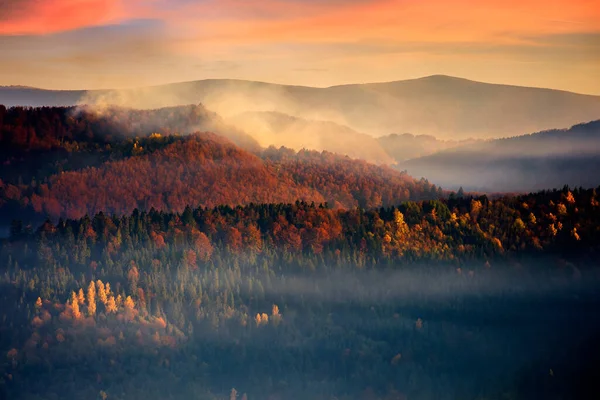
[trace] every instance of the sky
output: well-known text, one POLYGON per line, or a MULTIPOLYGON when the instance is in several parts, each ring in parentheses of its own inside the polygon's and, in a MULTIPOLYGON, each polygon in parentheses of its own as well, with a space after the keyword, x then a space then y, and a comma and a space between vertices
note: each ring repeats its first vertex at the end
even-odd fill
POLYGON ((389 81, 443 74, 487 82, 551 88, 600 95, 600 3, 596 0, 0 0, 0 85, 22 85, 53 89, 80 89, 123 88, 213 78, 231 78, 310 86, 328 86, 340 84, 389 81))

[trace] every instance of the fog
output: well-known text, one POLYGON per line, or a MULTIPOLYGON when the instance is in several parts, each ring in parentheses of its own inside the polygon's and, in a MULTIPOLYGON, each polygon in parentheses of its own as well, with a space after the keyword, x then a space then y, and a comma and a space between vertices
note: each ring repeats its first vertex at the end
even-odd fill
POLYGON ((154 133, 184 135, 197 132, 210 132, 215 133, 230 140, 237 145, 247 150, 255 151, 261 148, 254 139, 243 131, 229 124, 213 111, 208 110, 201 105, 190 105, 152 109, 143 109, 131 108, 109 104, 98 104, 92 105, 85 104, 74 107, 71 113, 72 117, 88 119, 92 120, 94 135, 112 135, 130 137, 144 137, 154 133))
MULTIPOLYGON (((209 320, 199 326, 174 348, 157 349, 153 346, 130 343, 124 348, 99 347, 89 354, 83 351, 88 333, 93 344, 95 333, 82 331, 67 348, 70 353, 60 365, 62 373, 55 376, 41 369, 19 393, 24 394, 44 393, 49 378, 67 394, 71 393, 68 381, 93 388, 98 385, 88 377, 90 371, 108 368, 125 382, 118 384, 128 392, 127 399, 156 400, 164 398, 205 398, 203 392, 208 388, 222 399, 228 398, 232 388, 251 399, 265 399, 274 392, 289 399, 370 399, 359 382, 389 382, 397 396, 420 400, 500 398, 508 393, 516 399, 543 398, 579 398, 595 384, 589 377, 598 355, 581 350, 600 333, 600 319, 597 314, 598 275, 587 270, 580 276, 571 268, 561 272, 539 273, 546 266, 523 265, 521 271, 494 265, 492 269, 466 268, 460 271, 424 265, 404 270, 356 271, 349 266, 332 273, 259 275, 265 286, 265 301, 248 309, 249 314, 268 311, 272 303, 280 305, 281 319, 278 326, 253 327, 249 332, 234 321, 213 329, 209 320), (283 367, 273 361, 285 354, 304 361, 283 367), (198 379, 208 379, 209 386, 198 385, 198 379), (375 354, 362 354, 367 345, 375 354), (357 374, 371 369, 371 375, 357 374), (162 364, 165 359, 169 360, 168 368, 162 364)), ((177 320, 167 305, 163 310, 167 321, 177 320)), ((99 386, 112 396, 118 396, 107 382, 99 386)), ((126 328, 133 336, 139 327, 131 322, 126 328)), ((243 292, 241 296, 250 300, 258 292, 243 292)), ((177 283, 181 277, 170 280, 177 283)))
POLYGON ((79 100, 79 104, 112 104, 136 108, 148 108, 201 103, 226 118, 246 112, 277 112, 304 119, 333 122, 376 137, 396 132, 411 132, 417 134, 432 135, 443 140, 478 139, 515 136, 547 129, 566 128, 576 123, 597 118, 600 112, 600 96, 586 96, 551 90, 486 84, 445 76, 433 76, 414 80, 369 84, 345 85, 323 88, 304 87, 235 80, 206 80, 124 90, 90 91, 79 100))
POLYGON ((353 158, 362 159, 377 164, 393 164, 395 161, 378 142, 375 138, 367 134, 357 132, 346 126, 327 121, 309 120, 274 112, 246 112, 229 118, 228 121, 237 127, 247 132, 253 137, 264 147, 273 145, 277 147, 282 146, 296 150, 307 149, 320 151, 324 150, 353 158))
POLYGON ((600 185, 600 180, 595 172, 600 166, 600 121, 595 121, 577 125, 565 130, 555 130, 516 137, 483 142, 457 147, 428 156, 407 161, 399 164, 399 168, 408 170, 409 174, 418 177, 423 176, 447 189, 456 189, 461 186, 469 190, 496 191, 532 191, 569 185, 573 187, 595 187, 600 185))
MULTIPOLYGON (((554 294, 558 291, 582 284, 579 271, 572 265, 562 272, 542 276, 531 272, 519 271, 502 266, 498 272, 476 267, 472 269, 465 267, 454 269, 450 267, 435 269, 423 266, 421 270, 414 268, 406 270, 341 272, 312 276, 283 276, 270 280, 271 285, 268 290, 270 295, 302 296, 313 301, 338 301, 342 302, 353 301, 394 301, 420 298, 421 299, 443 301, 464 296, 480 295, 491 296, 542 296, 554 294)), ((599 278, 593 276, 587 276, 586 284, 599 278)))

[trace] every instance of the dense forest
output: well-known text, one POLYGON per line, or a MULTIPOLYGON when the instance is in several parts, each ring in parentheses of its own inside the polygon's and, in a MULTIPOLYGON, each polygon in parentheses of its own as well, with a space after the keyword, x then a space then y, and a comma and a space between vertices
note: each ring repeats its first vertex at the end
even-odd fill
POLYGON ((2 309, 1 344, 5 356, 0 387, 5 398, 167 398, 376 399, 531 398, 532 392, 560 400, 595 388, 585 364, 572 364, 578 342, 563 342, 575 331, 597 332, 594 262, 600 249, 600 214, 596 190, 566 189, 495 199, 452 196, 449 200, 406 202, 382 209, 334 209, 325 204, 305 203, 185 208, 182 213, 136 210, 129 216, 96 215, 75 220, 48 221, 36 230, 15 220, 0 249, 2 302, 13 306, 2 309), (517 340, 510 333, 517 324, 523 331, 517 340), (487 368, 477 367, 484 355, 491 362, 487 368), (577 373, 580 387, 572 386, 577 373), (551 337, 539 338, 551 329, 551 337))
POLYGON ((0 108, 0 216, 8 231, 0 241, 0 399, 99 399, 390 400, 595 399, 600 397, 598 340, 600 336, 598 255, 600 248, 600 189, 565 187, 526 194, 490 195, 445 191, 431 183, 392 169, 326 152, 261 147, 199 105, 146 111, 90 107, 0 108))
POLYGON ((213 118, 201 105, 146 111, 136 111, 110 108, 99 113, 73 108, 11 108, 0 112, 0 139, 3 168, 0 177, 0 216, 6 223, 17 214, 36 220, 47 216, 51 218, 79 218, 102 211, 115 214, 131 213, 135 208, 182 212, 186 205, 207 206, 289 202, 299 200, 330 203, 334 207, 372 207, 388 206, 407 200, 436 199, 442 195, 442 190, 424 179, 418 180, 387 167, 377 166, 329 153, 304 150, 297 152, 283 148, 262 149, 243 145, 238 146, 221 135, 209 134, 176 135, 172 132, 186 133, 187 127, 208 126, 219 128, 216 124, 200 123, 213 118), (158 121, 163 121, 168 128, 158 128, 158 121))

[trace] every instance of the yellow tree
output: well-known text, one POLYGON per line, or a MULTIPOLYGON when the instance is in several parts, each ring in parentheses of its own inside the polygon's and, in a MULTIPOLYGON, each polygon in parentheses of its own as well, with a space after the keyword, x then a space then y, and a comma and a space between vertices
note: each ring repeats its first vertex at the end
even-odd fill
POLYGON ((110 295, 112 296, 109 296, 106 305, 106 309, 107 313, 116 313, 117 311, 117 307, 114 296, 110 295))
POLYGON ((102 281, 101 280, 97 280, 96 285, 97 283, 97 291, 98 297, 103 304, 106 305, 107 301, 107 296, 105 291, 105 287, 102 281))
POLYGON ((276 326, 280 321, 281 319, 281 317, 278 306, 275 304, 273 304, 272 309, 272 320, 276 326))
POLYGON ((78 320, 81 316, 78 299, 76 294, 73 290, 71 297, 71 304, 73 317, 78 320))
POLYGON ((78 300, 80 304, 84 304, 85 302, 85 298, 84 293, 82 288, 80 288, 78 292, 78 300))
POLYGON ((91 316, 95 315, 96 311, 96 287, 93 281, 91 281, 88 287, 87 295, 88 307, 88 315, 91 316))
POLYGON ((35 304, 36 308, 37 309, 39 310, 42 306, 43 305, 41 297, 38 297, 35 304))
POLYGON ((269 320, 269 318, 267 314, 266 313, 262 313, 261 317, 262 323, 263 323, 267 324, 269 320))
POLYGON ((255 319, 256 324, 257 326, 261 325, 262 319, 260 314, 258 313, 257 312, 255 319))
POLYGON ((404 215, 398 210, 394 210, 394 226, 395 232, 394 232, 397 240, 401 240, 407 236, 409 229, 404 219, 404 215))
POLYGON ((135 306, 135 304, 131 297, 132 296, 127 296, 124 303, 125 308, 129 311, 133 311, 135 306))

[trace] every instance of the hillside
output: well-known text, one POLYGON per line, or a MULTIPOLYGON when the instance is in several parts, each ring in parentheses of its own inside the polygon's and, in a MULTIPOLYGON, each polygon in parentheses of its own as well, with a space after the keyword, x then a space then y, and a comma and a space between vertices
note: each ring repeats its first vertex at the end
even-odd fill
MULTIPOLYGON (((152 134, 167 135, 174 133, 183 135, 198 131, 211 131, 228 138, 245 149, 255 152, 260 150, 258 143, 242 131, 225 123, 217 114, 208 110, 200 104, 151 110, 140 110, 112 107, 101 108, 83 107, 54 107, 32 108, 15 107, 7 109, 0 105, 0 161, 4 167, 0 171, 0 179, 7 183, 29 182, 33 180, 40 181, 53 174, 98 165, 110 159, 119 159, 130 155, 135 151, 139 156, 140 150, 134 147, 136 142, 152 134)), ((146 152, 151 151, 172 141, 172 137, 164 141, 154 141, 142 144, 146 152)))
POLYGON ((14 218, 27 210, 54 218, 62 217, 77 218, 102 211, 115 214, 129 213, 136 208, 143 210, 181 211, 188 205, 212 207, 219 205, 232 205, 279 202, 292 203, 298 200, 320 203, 327 202, 336 207, 376 207, 395 204, 408 199, 437 198, 442 191, 424 180, 416 181, 407 175, 386 167, 381 167, 324 152, 304 151, 297 153, 292 150, 271 148, 257 154, 250 153, 222 137, 209 133, 177 137, 155 137, 135 142, 131 153, 124 158, 108 160, 97 165, 51 175, 39 183, 34 181, 30 184, 3 184, 0 188, 0 212, 6 218, 14 218), (155 149, 148 153, 143 146, 155 149))
POLYGON ((327 151, 360 159, 379 164, 390 164, 395 161, 378 142, 374 137, 358 132, 346 126, 327 121, 309 120, 275 112, 247 112, 228 119, 228 121, 237 127, 246 131, 262 145, 266 147, 270 145, 288 147, 296 150, 309 149, 320 151, 327 151))
POLYGON ((444 139, 508 137, 526 133, 556 128, 565 128, 580 122, 600 118, 600 97, 554 90, 483 83, 445 76, 431 76, 419 79, 382 83, 345 85, 322 88, 291 86, 236 80, 206 80, 116 91, 60 92, 8 88, 0 89, 0 104, 52 105, 68 103, 113 104, 139 108, 153 108, 201 102, 224 117, 228 117, 250 111, 274 111, 305 119, 329 121, 348 126, 354 130, 378 136, 400 131, 431 135, 444 139))
POLYGON ((567 184, 572 186, 595 187, 600 184, 600 179, 595 171, 600 170, 600 120, 572 126, 570 129, 545 131, 523 136, 487 141, 458 147, 431 155, 407 161, 399 166, 414 176, 425 176, 435 182, 450 189, 455 189, 461 186, 469 190, 498 191, 529 191, 555 187, 567 184))
POLYGON ((258 144, 242 131, 226 124, 219 115, 199 104, 146 110, 135 109, 112 106, 106 107, 81 106, 59 107, 5 107, 0 104, 0 151, 4 154, 13 154, 25 151, 48 150, 64 147, 65 142, 74 141, 80 144, 96 144, 100 145, 125 138, 146 136, 152 133, 169 134, 173 133, 186 134, 197 131, 211 131, 216 132, 242 146, 255 150, 259 148, 258 144))

